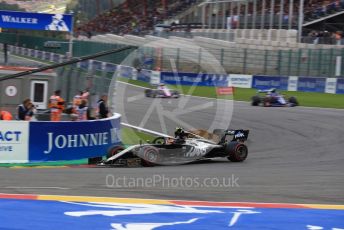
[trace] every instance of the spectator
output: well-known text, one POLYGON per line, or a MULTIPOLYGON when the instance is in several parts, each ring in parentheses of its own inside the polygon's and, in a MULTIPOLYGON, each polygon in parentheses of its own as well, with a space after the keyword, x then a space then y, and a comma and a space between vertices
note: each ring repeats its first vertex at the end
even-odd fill
POLYGON ((76 111, 77 117, 77 121, 83 121, 88 120, 89 114, 88 116, 89 110, 87 106, 87 101, 83 99, 83 101, 82 99, 80 105, 77 106, 76 111))
POLYGON ((73 109, 76 110, 76 108, 80 105, 82 100, 83 92, 81 89, 73 98, 73 109))
POLYGON ((64 109, 65 102, 63 98, 60 96, 61 92, 60 90, 56 90, 52 96, 51 96, 49 101, 49 105, 51 116, 51 121, 59 121, 61 120, 61 116, 62 112, 64 109))
POLYGON ((27 121, 31 121, 35 119, 34 116, 35 112, 35 108, 34 104, 30 102, 27 106, 27 111, 25 115, 25 120, 27 121))
POLYGON ((82 99, 87 101, 85 102, 88 102, 90 94, 89 92, 89 88, 86 88, 83 92, 81 98, 82 99))
POLYGON ((100 119, 107 118, 108 116, 109 110, 107 104, 107 99, 108 99, 107 95, 103 95, 100 100, 99 99, 97 103, 98 105, 98 118, 100 119))
POLYGON ((24 100, 17 108, 17 120, 26 120, 26 115, 29 111, 29 104, 33 104, 31 103, 31 99, 28 98, 24 100))

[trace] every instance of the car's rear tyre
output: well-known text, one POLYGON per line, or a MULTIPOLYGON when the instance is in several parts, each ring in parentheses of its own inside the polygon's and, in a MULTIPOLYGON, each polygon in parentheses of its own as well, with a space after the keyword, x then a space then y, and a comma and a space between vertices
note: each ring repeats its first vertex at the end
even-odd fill
POLYGON ((151 95, 151 90, 147 89, 144 91, 146 97, 150 97, 151 95))
POLYGON ((254 96, 252 97, 252 101, 251 105, 254 106, 259 106, 259 105, 261 102, 261 100, 259 96, 254 96))
POLYGON ((242 143, 234 141, 232 141, 226 145, 226 152, 227 152, 229 156, 227 157, 230 161, 235 162, 241 162, 245 160, 247 158, 248 154, 248 149, 246 145, 242 143))
POLYGON ((180 93, 177 91, 172 91, 172 97, 177 98, 179 98, 180 97, 180 93))
POLYGON ((293 105, 294 106, 298 106, 299 104, 297 99, 295 99, 297 98, 293 96, 289 98, 289 103, 293 105))

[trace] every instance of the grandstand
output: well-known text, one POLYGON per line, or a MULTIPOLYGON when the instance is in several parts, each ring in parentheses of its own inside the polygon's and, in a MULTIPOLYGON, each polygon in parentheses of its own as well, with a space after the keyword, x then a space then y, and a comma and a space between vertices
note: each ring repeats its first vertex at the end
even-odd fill
POLYGON ((327 32, 328 38, 320 37, 321 31, 312 31, 308 37, 309 31, 305 29, 303 25, 317 24, 321 19, 325 20, 329 17, 335 17, 343 13, 344 9, 341 1, 325 1, 305 0, 304 5, 300 7, 300 1, 286 0, 251 0, 245 1, 169 1, 166 7, 159 1, 151 8, 145 5, 145 1, 130 9, 130 0, 118 6, 112 13, 122 20, 111 21, 115 24, 108 23, 109 16, 100 15, 86 25, 97 29, 100 25, 103 30, 94 30, 92 34, 82 35, 83 27, 79 27, 78 40, 115 44, 124 44, 148 47, 156 49, 162 48, 162 70, 171 70, 169 65, 163 62, 173 57, 176 61, 181 57, 186 57, 183 63, 178 63, 178 71, 201 71, 205 63, 196 63, 202 52, 194 49, 194 44, 213 55, 210 61, 213 65, 218 60, 229 73, 318 76, 334 76, 333 66, 337 56, 342 56, 343 47, 341 33, 335 30, 331 33, 327 32), (145 14, 146 10, 150 12, 155 12, 158 16, 156 21, 147 23, 145 14), (236 24, 228 23, 228 17, 234 17, 239 16, 236 24), (144 30, 135 30, 138 21, 144 26, 144 30), (172 6, 178 2, 183 6, 176 9, 164 11, 164 9, 175 9, 172 6), (140 14, 134 10, 141 7, 146 9, 140 14), (100 18, 105 18, 105 23, 97 24, 100 18), (299 20, 298 16, 305 17, 305 23, 299 20), (307 35, 301 39, 302 28, 307 35), (323 14, 318 13, 319 7, 323 8, 323 14), (133 17, 135 23, 131 25, 133 17), (214 10, 217 6, 220 10, 214 10), (115 28, 118 22, 119 27, 115 28), (121 15, 125 15, 123 20, 121 15))

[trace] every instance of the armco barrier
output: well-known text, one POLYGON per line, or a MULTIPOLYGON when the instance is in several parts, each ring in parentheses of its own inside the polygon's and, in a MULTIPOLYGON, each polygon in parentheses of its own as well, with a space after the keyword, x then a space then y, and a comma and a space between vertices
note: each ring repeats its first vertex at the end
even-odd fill
POLYGON ((21 163, 66 160, 71 160, 91 158, 105 155, 111 146, 119 145, 121 143, 120 136, 120 115, 116 114, 109 118, 100 120, 84 121, 77 122, 75 121, 47 122, 41 121, 0 121, 0 163, 21 163))

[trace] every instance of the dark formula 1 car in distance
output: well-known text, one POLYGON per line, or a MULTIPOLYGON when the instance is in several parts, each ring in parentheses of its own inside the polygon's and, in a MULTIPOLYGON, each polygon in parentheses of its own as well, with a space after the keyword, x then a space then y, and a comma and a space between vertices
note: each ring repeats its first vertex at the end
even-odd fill
POLYGON ((145 89, 145 95, 146 97, 157 98, 179 98, 180 96, 180 95, 179 91, 175 90, 172 90, 168 88, 163 84, 160 84, 157 89, 145 89))
POLYGON ((207 139, 192 132, 183 131, 184 136, 182 138, 178 137, 173 138, 167 137, 158 137, 151 143, 135 145, 125 149, 119 146, 115 146, 109 151, 107 159, 102 161, 97 165, 110 167, 113 166, 125 166, 129 167, 163 165, 179 165, 214 158, 226 158, 233 162, 243 162, 247 157, 248 153, 248 149, 244 142, 248 139, 249 130, 214 130, 214 133, 211 133, 212 140, 207 139))
POLYGON ((299 104, 297 98, 293 96, 289 97, 285 97, 285 96, 278 93, 276 89, 272 88, 273 89, 263 90, 258 90, 256 95, 252 97, 252 100, 251 105, 253 106, 257 106, 261 105, 265 107, 291 107, 298 106, 299 104))

